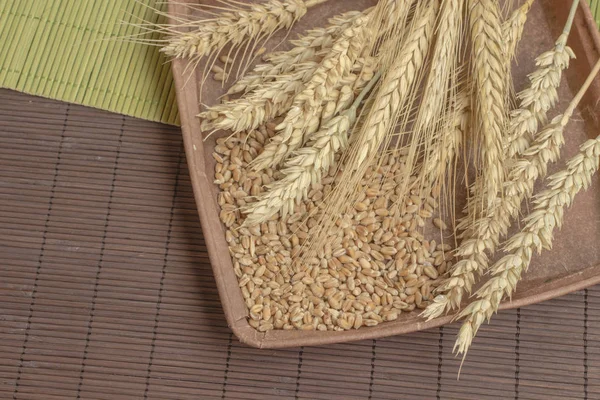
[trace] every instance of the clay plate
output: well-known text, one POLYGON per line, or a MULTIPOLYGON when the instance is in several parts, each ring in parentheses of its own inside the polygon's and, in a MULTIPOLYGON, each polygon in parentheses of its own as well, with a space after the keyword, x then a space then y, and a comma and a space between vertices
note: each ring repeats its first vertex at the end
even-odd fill
MULTIPOLYGON (((376 326, 341 332, 299 331, 276 330, 265 333, 258 332, 247 323, 247 309, 234 274, 223 227, 219 219, 219 208, 216 200, 218 189, 212 182, 215 162, 211 155, 218 134, 203 142, 199 120, 196 116, 199 112, 199 98, 205 104, 214 104, 223 91, 221 84, 209 78, 199 93, 202 64, 194 73, 186 72, 186 61, 176 60, 172 65, 175 80, 185 148, 195 197, 203 231, 219 293, 228 324, 241 342, 257 348, 278 348, 344 342, 401 334, 436 327, 449 322, 452 317, 448 316, 426 322, 419 317, 417 312, 401 314, 398 320, 376 326)), ((592 188, 578 196, 573 207, 567 211, 565 225, 555 236, 554 249, 536 257, 512 300, 502 304, 502 309, 514 308, 547 300, 600 282, 600 184, 596 176, 592 188)), ((564 1, 538 0, 531 10, 513 73, 517 90, 522 89, 527 82, 526 74, 533 70, 535 56, 552 47, 554 40, 561 32, 570 2, 564 1)), ((598 56, 600 48, 600 38, 587 4, 582 1, 568 42, 578 56, 564 76, 557 110, 562 111, 587 75, 598 56)), ((599 117, 600 83, 597 79, 565 132, 567 143, 562 154, 568 157, 576 153, 578 144, 590 137, 595 137, 600 131, 598 124, 599 117)), ((366 8, 376 2, 366 0, 331 0, 312 9, 293 29, 292 35, 312 26, 321 25, 326 18, 347 10, 366 8)), ((189 8, 181 5, 181 0, 169 3, 170 15, 181 15, 191 12, 189 8)), ((272 38, 267 46, 280 43, 283 35, 272 38)), ((561 167, 560 162, 551 172, 561 167)))

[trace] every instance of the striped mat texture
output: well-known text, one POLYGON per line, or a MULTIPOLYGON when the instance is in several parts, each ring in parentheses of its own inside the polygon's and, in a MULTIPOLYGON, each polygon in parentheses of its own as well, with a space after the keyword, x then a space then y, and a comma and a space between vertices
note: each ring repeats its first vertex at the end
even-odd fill
MULTIPOLYGON (((149 120, 172 124, 178 123, 175 92, 169 65, 156 47, 133 43, 126 39, 140 34, 143 30, 135 25, 143 21, 156 22, 158 17, 151 8, 167 9, 161 0, 0 0, 0 87, 8 88, 41 96, 89 106, 149 120)), ((154 39, 158 38, 156 33, 143 38, 154 39)))
POLYGON ((544 303, 499 314, 490 326, 483 327, 464 365, 460 381, 456 380, 460 360, 451 355, 457 325, 407 335, 318 348, 308 347, 283 350, 256 350, 240 344, 228 329, 222 313, 195 206, 179 130, 173 127, 0 89, 0 337, 0 399, 282 399, 362 400, 371 399, 600 399, 600 286, 544 303))

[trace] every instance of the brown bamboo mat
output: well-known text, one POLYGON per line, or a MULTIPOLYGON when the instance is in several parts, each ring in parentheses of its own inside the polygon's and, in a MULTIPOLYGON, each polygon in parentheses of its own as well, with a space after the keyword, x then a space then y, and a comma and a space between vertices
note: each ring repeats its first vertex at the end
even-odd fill
POLYGON ((324 399, 599 399, 600 391, 600 286, 537 305, 502 313, 480 333, 463 368, 460 381, 455 380, 460 360, 454 358, 451 351, 457 329, 456 325, 409 335, 348 344, 286 350, 257 350, 239 344, 228 329, 221 310, 199 224, 178 129, 105 112, 0 89, 0 399, 324 399))

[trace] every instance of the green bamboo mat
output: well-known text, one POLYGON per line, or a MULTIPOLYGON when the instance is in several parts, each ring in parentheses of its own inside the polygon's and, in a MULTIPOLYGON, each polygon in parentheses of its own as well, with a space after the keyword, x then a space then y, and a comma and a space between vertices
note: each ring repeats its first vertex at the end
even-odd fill
MULTIPOLYGON (((117 39, 140 34, 142 29, 131 24, 142 20, 155 22, 157 18, 151 8, 165 8, 164 3, 154 0, 0 0, 0 87, 6 88, 41 96, 94 107, 149 120, 178 125, 178 116, 174 86, 169 66, 164 57, 154 47, 117 39)), ((145 38, 158 38, 155 34, 145 38)))
POLYGON ((600 0, 588 0, 588 4, 589 4, 596 23, 599 27, 600 25, 600 0))

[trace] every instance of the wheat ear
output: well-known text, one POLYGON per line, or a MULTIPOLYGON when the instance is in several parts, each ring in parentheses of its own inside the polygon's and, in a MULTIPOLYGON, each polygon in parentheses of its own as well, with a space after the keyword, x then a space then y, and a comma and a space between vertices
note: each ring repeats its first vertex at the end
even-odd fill
POLYGON ((366 93, 369 92, 380 76, 374 75, 370 72, 361 74, 364 78, 358 80, 355 85, 355 90, 362 90, 359 96, 354 99, 354 104, 324 124, 322 128, 314 134, 307 146, 299 149, 293 153, 293 157, 285 162, 285 168, 281 171, 284 176, 269 187, 268 191, 259 196, 255 202, 250 204, 242 211, 249 214, 243 224, 250 226, 266 221, 280 211, 283 217, 294 212, 295 202, 305 197, 311 185, 321 181, 322 174, 328 171, 334 160, 335 154, 346 147, 348 142, 348 132, 353 125, 356 119, 357 110, 366 93), (368 76, 372 77, 368 80, 364 79, 368 76))
MULTIPOLYGON (((393 120, 405 105, 427 56, 429 49, 434 26, 437 7, 432 6, 427 7, 421 15, 417 15, 414 27, 407 37, 389 70, 384 75, 380 89, 374 104, 364 123, 364 132, 360 134, 361 140, 356 144, 359 149, 356 160, 351 162, 352 167, 345 170, 351 174, 350 170, 360 171, 377 153, 387 134, 395 126, 393 120)), ((437 5, 437 1, 431 3, 437 5)))
POLYGON ((329 25, 325 28, 318 28, 310 30, 304 35, 290 42, 294 47, 290 50, 270 53, 264 57, 266 63, 258 64, 254 69, 239 80, 227 91, 228 95, 252 91, 264 83, 275 80, 277 76, 294 72, 297 66, 309 62, 320 62, 324 56, 324 51, 331 49, 333 42, 343 31, 349 27, 356 18, 369 14, 372 9, 361 11, 351 11, 329 19, 329 25))
POLYGON ((510 16, 502 25, 502 36, 505 40, 504 45, 504 56, 507 64, 509 64, 515 56, 517 46, 521 39, 525 23, 526 23, 528 13, 532 5, 535 0, 527 0, 525 3, 515 10, 513 12, 510 16))
POLYGON ((560 84, 563 70, 568 68, 570 59, 575 57, 573 51, 566 45, 572 22, 579 0, 574 0, 572 5, 570 14, 562 34, 558 38, 553 49, 542 54, 535 59, 538 69, 529 76, 530 86, 519 94, 520 104, 519 108, 511 112, 507 134, 504 141, 504 150, 506 158, 509 159, 523 152, 528 146, 532 137, 538 129, 538 123, 546 123, 546 112, 557 103, 558 98, 557 89, 560 84))
POLYGON ((540 132, 531 147, 513 163, 506 180, 503 195, 497 199, 492 213, 479 218, 473 223, 469 220, 463 219, 456 228, 465 230, 461 244, 454 254, 461 258, 453 267, 448 278, 442 281, 436 290, 439 294, 422 314, 429 319, 435 318, 450 310, 459 308, 464 291, 470 293, 476 278, 476 274, 487 268, 488 262, 486 251, 493 251, 497 245, 500 237, 506 234, 512 218, 516 216, 520 210, 522 201, 531 195, 537 178, 546 174, 548 163, 557 161, 560 154, 560 148, 564 143, 563 130, 574 110, 570 109, 563 114, 558 116, 540 132))
POLYGON ((433 140, 434 145, 429 149, 423 162, 421 175, 424 177, 423 181, 426 182, 427 187, 433 187, 440 182, 441 178, 445 176, 448 170, 447 168, 453 161, 460 147, 467 128, 471 110, 470 105, 470 99, 466 91, 462 90, 453 98, 445 119, 445 123, 441 123, 435 133, 433 140))
MULTIPOLYGON (((505 252, 512 253, 502 258, 491 267, 492 276, 476 293, 478 299, 469 304, 457 317, 465 319, 458 336, 453 350, 465 355, 482 323, 490 318, 497 311, 504 294, 510 296, 515 289, 522 273, 528 269, 534 249, 539 252, 544 248, 551 248, 552 232, 555 226, 561 227, 564 206, 570 206, 575 196, 582 188, 587 189, 591 183, 591 178, 598 168, 600 153, 600 137, 586 141, 580 148, 580 152, 567 162, 567 168, 549 177, 547 185, 548 189, 534 196, 534 210, 523 220, 526 224, 522 231, 510 238, 504 248, 505 252)), ((579 103, 585 93, 600 70, 600 60, 599 60, 561 118, 564 125, 579 103)))
MULTIPOLYGON (((466 104, 466 93, 462 94, 460 99, 455 99, 456 73, 460 50, 460 38, 462 33, 463 1, 457 0, 446 0, 442 4, 436 30, 444 33, 437 35, 436 43, 431 56, 431 67, 410 142, 408 154, 405 162, 407 167, 406 178, 415 175, 416 162, 420 153, 426 153, 418 180, 425 191, 430 188, 433 181, 439 177, 438 173, 443 174, 447 165, 446 160, 453 158, 454 154, 444 153, 446 149, 440 146, 449 146, 453 149, 454 136, 456 124, 455 115, 444 115, 448 112, 462 114, 462 106, 466 104)), ((402 204, 409 189, 407 185, 401 183, 396 203, 402 204)))
POLYGON ((552 245, 552 232, 555 226, 560 227, 562 223, 564 207, 568 207, 572 204, 576 194, 582 189, 587 189, 591 184, 591 179, 594 173, 598 170, 600 154, 600 136, 595 139, 588 140, 580 148, 580 152, 567 162, 567 169, 548 177, 548 189, 535 196, 535 206, 533 210, 524 220, 526 224, 522 231, 512 237, 505 246, 505 251, 510 253, 502 258, 491 267, 492 276, 476 293, 478 299, 469 304, 458 316, 465 320, 458 334, 454 349, 458 354, 466 354, 478 330, 484 321, 489 321, 498 308, 502 299, 505 295, 510 297, 515 290, 523 272, 527 272, 534 250, 550 249, 552 245))
POLYGON ((252 92, 248 93, 240 98, 210 107, 197 116, 202 120, 201 127, 203 131, 219 130, 232 130, 234 133, 254 129, 287 111, 291 106, 295 96, 303 90, 306 84, 312 77, 319 64, 311 61, 307 61, 300 65, 297 65, 294 72, 277 76, 275 80, 266 83, 252 92))
POLYGON ((168 44, 160 50, 168 56, 174 58, 185 58, 195 60, 222 50, 227 45, 238 47, 245 42, 267 38, 280 29, 289 29, 295 22, 306 14, 308 7, 321 3, 327 0, 312 0, 308 1, 296 0, 270 0, 264 3, 249 5, 247 9, 236 8, 220 14, 216 18, 194 21, 183 25, 194 28, 187 32, 181 32, 175 31, 167 37, 168 44))
POLYGON ((504 61, 503 42, 500 20, 500 12, 497 2, 493 0, 468 0, 469 18, 471 36, 473 47, 472 53, 474 78, 475 98, 475 113, 478 126, 475 130, 481 138, 482 145, 483 166, 482 171, 483 175, 481 192, 485 195, 484 208, 489 207, 499 192, 504 179, 502 136, 506 119, 505 110, 507 65, 504 61))
POLYGON ((295 96, 291 109, 287 113, 284 120, 276 127, 277 133, 265 147, 262 153, 252 161, 253 170, 260 170, 277 165, 290 153, 301 146, 305 139, 305 136, 313 133, 318 129, 320 122, 319 115, 322 109, 323 101, 328 93, 352 67, 355 61, 362 52, 368 40, 367 27, 368 17, 360 17, 355 20, 351 27, 347 28, 333 46, 330 53, 325 57, 303 90, 295 96))

